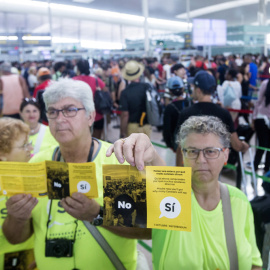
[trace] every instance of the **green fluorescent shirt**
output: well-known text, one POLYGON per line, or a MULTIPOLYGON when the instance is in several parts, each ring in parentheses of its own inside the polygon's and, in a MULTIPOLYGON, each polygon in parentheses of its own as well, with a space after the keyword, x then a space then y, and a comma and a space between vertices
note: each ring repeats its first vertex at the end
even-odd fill
MULTIPOLYGON (((46 126, 46 128, 42 142, 40 146, 39 152, 46 150, 49 147, 54 146, 54 147, 58 146, 58 143, 52 135, 48 126, 46 126)), ((39 132, 37 134, 29 136, 29 140, 32 141, 33 148, 35 147, 39 132)), ((33 149, 31 153, 33 153, 34 150, 33 149)), ((42 123, 41 125, 43 125, 42 123)))
MULTIPOLYGON (((201 208, 196 199, 195 195, 192 192, 192 221, 191 232, 170 231, 154 229, 152 233, 153 261, 155 270, 168 269, 172 270, 176 269, 187 270, 225 270, 229 269, 229 260, 227 250, 221 200, 214 211, 207 211, 201 208)), ((250 204, 245 195, 240 190, 228 185, 231 201, 233 220, 238 254, 239 270, 244 270, 251 269, 252 265, 262 266, 262 262, 259 251, 256 245, 253 216, 250 204)))
POLYGON ((7 197, 3 196, 0 196, 0 270, 2 270, 4 266, 4 254, 7 253, 15 252, 25 250, 32 249, 34 245, 34 236, 31 237, 31 238, 24 242, 20 244, 13 245, 8 242, 4 235, 2 231, 2 226, 4 221, 7 216, 7 212, 6 205, 7 197))
MULTIPOLYGON (((78 220, 78 225, 76 239, 73 248, 73 257, 67 258, 61 258, 45 257, 45 237, 47 228, 46 226, 48 218, 49 208, 49 200, 46 198, 40 198, 38 204, 33 211, 32 215, 35 234, 35 257, 37 264, 38 270, 57 269, 71 269, 76 268, 81 270, 96 269, 114 269, 112 264, 97 242, 93 238, 82 222, 78 220)), ((98 228, 123 263, 126 269, 131 270, 136 270, 137 252, 137 240, 129 239, 118 236, 101 227, 98 228)), ((58 200, 53 200, 51 215, 52 216, 47 235, 48 239, 59 238, 73 239, 75 231, 75 219, 64 211, 58 200)), ((108 158, 106 156, 106 151, 110 144, 99 140, 100 147, 97 155, 93 157, 96 167, 96 173, 98 185, 98 192, 99 196, 96 200, 101 205, 103 205, 103 189, 102 164, 119 164, 114 155, 108 158)), ((52 160, 54 148, 51 148, 35 155, 30 162, 40 162, 46 160, 52 160)))

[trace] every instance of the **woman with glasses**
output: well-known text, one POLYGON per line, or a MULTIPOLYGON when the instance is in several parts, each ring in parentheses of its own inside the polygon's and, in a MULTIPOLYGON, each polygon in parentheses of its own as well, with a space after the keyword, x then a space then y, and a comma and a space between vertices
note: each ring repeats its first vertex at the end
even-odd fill
MULTIPOLYGON (((20 120, 5 117, 0 119, 0 160, 3 161, 24 162, 28 162, 30 158, 31 152, 33 148, 29 139, 29 127, 20 120)), ((11 245, 7 240, 3 234, 2 229, 2 224, 7 216, 7 210, 6 205, 7 197, 3 196, 0 196, 0 269, 10 269, 14 266, 17 269, 24 266, 16 265, 15 266, 8 263, 7 257, 13 257, 15 260, 15 254, 11 255, 10 253, 28 250, 33 248, 33 237, 21 244, 11 245), (4 268, 5 257, 7 263, 4 268)))
MULTIPOLYGON (((237 269, 241 270, 252 269, 261 269, 262 262, 260 254, 256 244, 253 216, 249 201, 241 191, 229 185, 223 185, 219 180, 221 170, 228 160, 230 141, 230 134, 219 118, 211 116, 193 116, 183 123, 178 137, 183 155, 184 166, 192 168, 191 232, 153 229, 152 234, 153 263, 155 269, 183 269, 187 270, 216 269, 237 269), (227 209, 231 209, 232 215, 226 215, 225 206, 231 204, 227 209), (227 192, 228 198, 221 197, 223 187, 227 192), (234 257, 228 256, 235 246, 234 257), (235 237, 227 241, 232 234, 233 227, 235 237), (229 233, 225 228, 228 224, 229 233), (233 218, 229 224, 229 217, 233 218), (236 242, 236 246, 230 243, 236 242), (229 258, 233 259, 231 264, 229 258)), ((114 151, 119 161, 125 157, 129 163, 135 165, 140 169, 151 160, 156 159, 157 154, 148 138, 137 134, 133 134, 123 141, 119 140, 115 142, 114 147, 109 148, 107 155, 109 155, 114 151)))
MULTIPOLYGON (((59 147, 51 147, 37 154, 32 158, 31 162, 41 162, 45 160, 51 160, 70 163, 84 163, 92 161, 95 165, 96 178, 99 198, 90 199, 84 195, 82 190, 77 186, 78 191, 61 200, 44 198, 40 198, 37 204, 34 197, 27 197, 13 196, 7 201, 8 217, 3 225, 3 231, 11 243, 19 243, 27 239, 35 232, 35 257, 38 269, 115 269, 112 262, 86 227, 84 221, 90 226, 89 221, 94 225, 101 225, 103 221, 103 185, 102 164, 119 164, 115 156, 109 157, 104 156, 109 144, 92 137, 90 129, 94 122, 95 116, 95 110, 92 91, 88 84, 81 81, 69 79, 62 79, 48 86, 43 96, 46 106, 50 129, 53 136, 59 142, 59 147), (57 253, 58 245, 62 245, 66 247, 61 254, 57 253)), ((98 230, 108 242, 126 269, 135 270, 137 265, 137 240, 143 229, 134 230, 129 228, 120 228, 99 226, 98 230), (126 239, 132 232, 134 239, 126 239)), ((89 172, 86 166, 86 170, 79 176, 83 180, 84 174, 89 172)), ((80 172, 75 170, 78 176, 80 172)))
POLYGON ((30 139, 32 142, 34 147, 32 153, 33 155, 48 148, 49 147, 58 145, 58 144, 52 135, 50 131, 48 126, 46 126, 39 122, 40 116, 40 107, 36 99, 34 98, 25 98, 22 102, 20 106, 20 116, 23 121, 30 127, 30 131, 29 135, 30 139))

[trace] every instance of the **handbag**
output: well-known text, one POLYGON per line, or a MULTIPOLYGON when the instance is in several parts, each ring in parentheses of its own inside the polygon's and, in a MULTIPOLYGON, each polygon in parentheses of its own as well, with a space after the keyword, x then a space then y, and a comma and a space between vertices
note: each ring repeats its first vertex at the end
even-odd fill
POLYGON ((236 94, 233 88, 229 83, 223 93, 224 105, 226 107, 230 107, 232 103, 236 98, 236 94))
POLYGON ((96 111, 101 114, 107 114, 111 112, 112 111, 113 103, 112 99, 109 92, 101 90, 98 84, 98 80, 96 77, 96 90, 94 95, 94 99, 95 107, 96 111))

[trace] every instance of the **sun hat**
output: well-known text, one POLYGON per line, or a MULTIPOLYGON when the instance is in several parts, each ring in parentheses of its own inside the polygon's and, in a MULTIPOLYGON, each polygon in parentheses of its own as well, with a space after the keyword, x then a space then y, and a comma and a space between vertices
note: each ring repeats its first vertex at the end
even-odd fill
POLYGON ((144 70, 144 66, 136 61, 135 60, 131 60, 129 61, 128 61, 122 70, 122 75, 124 79, 131 81, 136 79, 140 77, 142 74, 144 70))

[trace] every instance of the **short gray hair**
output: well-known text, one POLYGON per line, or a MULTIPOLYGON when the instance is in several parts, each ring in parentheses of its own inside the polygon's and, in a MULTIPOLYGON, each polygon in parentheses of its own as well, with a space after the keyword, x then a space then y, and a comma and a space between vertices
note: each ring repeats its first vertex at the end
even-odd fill
POLYGON ((46 90, 43 95, 43 98, 47 109, 50 104, 53 104, 65 98, 70 97, 81 102, 83 105, 86 111, 87 115, 96 110, 95 109, 93 98, 93 95, 91 87, 86 83, 82 81, 64 78, 63 79, 59 79, 59 81, 53 82, 46 88, 46 90))
POLYGON ((221 143, 225 148, 230 147, 230 139, 231 135, 228 131, 225 125, 218 117, 210 116, 191 116, 182 124, 178 137, 177 143, 179 143, 182 149, 184 146, 185 140, 188 135, 192 133, 203 134, 213 134, 219 137, 221 143))

